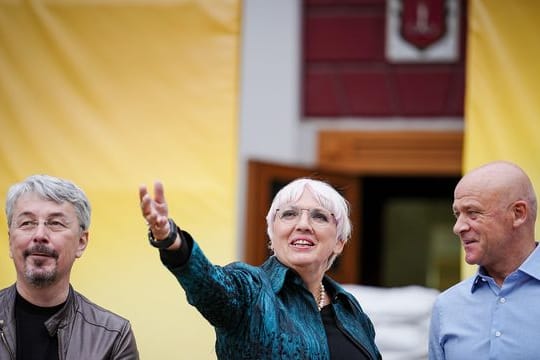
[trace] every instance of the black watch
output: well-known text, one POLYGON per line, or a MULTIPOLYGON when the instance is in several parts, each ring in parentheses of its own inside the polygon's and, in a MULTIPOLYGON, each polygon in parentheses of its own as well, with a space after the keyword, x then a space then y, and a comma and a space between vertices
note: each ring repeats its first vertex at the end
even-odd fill
POLYGON ((161 249, 166 249, 173 245, 178 235, 178 228, 172 219, 169 218, 168 220, 170 227, 170 231, 168 237, 162 240, 155 240, 155 239, 150 229, 148 232, 148 238, 151 245, 156 248, 161 249))

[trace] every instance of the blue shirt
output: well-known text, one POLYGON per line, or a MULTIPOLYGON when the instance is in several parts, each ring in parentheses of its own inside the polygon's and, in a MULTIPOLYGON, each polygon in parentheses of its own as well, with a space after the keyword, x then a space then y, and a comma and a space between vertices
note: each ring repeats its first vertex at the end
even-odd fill
MULTIPOLYGON (((293 359, 328 360, 330 356, 324 325, 313 295, 307 290, 298 274, 282 264, 275 257, 271 257, 261 266, 252 266, 239 262, 233 263, 223 267, 211 264, 189 234, 182 231, 183 245, 188 244, 189 249, 184 251, 188 258, 183 260, 178 259, 184 256, 174 251, 160 251, 161 260, 178 280, 185 291, 189 303, 195 306, 204 317, 214 326, 216 334, 216 353, 219 359, 293 359)), ((325 286, 333 296, 332 303, 338 328, 370 359, 380 359, 380 354, 374 342, 375 333, 371 322, 354 297, 329 277, 325 277, 324 282, 325 286)))
POLYGON ((439 295, 434 305, 430 328, 429 351, 429 360, 445 359, 450 360, 480 360, 484 359, 497 360, 525 360, 540 359, 540 247, 538 246, 517 270, 507 276, 501 287, 480 268, 476 275, 459 283, 439 295))

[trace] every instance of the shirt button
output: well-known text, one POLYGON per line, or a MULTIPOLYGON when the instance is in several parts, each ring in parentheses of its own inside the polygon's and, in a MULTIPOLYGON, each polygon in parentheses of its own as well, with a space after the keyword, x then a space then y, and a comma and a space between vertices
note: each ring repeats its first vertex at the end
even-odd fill
POLYGON ((503 297, 502 298, 501 297, 499 301, 501 302, 499 303, 505 303, 506 301, 507 300, 503 297))
POLYGON ((496 331, 495 334, 496 337, 500 337, 502 335, 500 331, 496 331))

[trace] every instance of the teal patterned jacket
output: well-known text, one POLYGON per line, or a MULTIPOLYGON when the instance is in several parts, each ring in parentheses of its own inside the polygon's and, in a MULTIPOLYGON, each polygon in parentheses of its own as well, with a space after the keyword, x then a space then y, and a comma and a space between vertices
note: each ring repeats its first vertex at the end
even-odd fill
MULTIPOLYGON (((326 360, 330 358, 328 345, 323 323, 314 298, 304 285, 297 273, 282 264, 273 255, 260 267, 251 266, 241 262, 236 262, 223 267, 214 265, 208 260, 198 245, 187 232, 182 231, 183 251, 172 251, 160 250, 160 259, 177 279, 186 292, 188 302, 195 307, 215 328, 216 338, 215 351, 219 359, 295 359, 326 360)), ((371 322, 354 297, 326 275, 324 282, 325 287, 331 296, 339 328, 371 359, 380 359, 381 356, 374 342, 375 332, 371 322)))

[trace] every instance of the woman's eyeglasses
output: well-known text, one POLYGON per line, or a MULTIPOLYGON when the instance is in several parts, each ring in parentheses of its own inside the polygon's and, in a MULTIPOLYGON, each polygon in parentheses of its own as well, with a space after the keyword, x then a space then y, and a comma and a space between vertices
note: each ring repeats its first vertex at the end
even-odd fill
POLYGON ((334 214, 325 209, 321 208, 302 208, 292 206, 276 210, 276 216, 282 223, 287 224, 296 224, 300 219, 302 215, 303 211, 307 211, 309 220, 312 225, 317 226, 325 226, 331 223, 335 219, 334 214))

